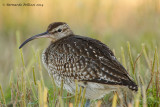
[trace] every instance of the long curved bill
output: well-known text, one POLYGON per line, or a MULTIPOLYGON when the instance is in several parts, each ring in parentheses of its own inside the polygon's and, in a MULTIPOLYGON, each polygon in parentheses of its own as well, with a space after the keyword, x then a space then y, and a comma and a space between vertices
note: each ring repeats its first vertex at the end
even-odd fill
POLYGON ((27 43, 32 40, 40 38, 45 38, 49 37, 49 36, 48 32, 43 32, 45 33, 38 34, 29 38, 22 43, 19 48, 20 49, 27 43))

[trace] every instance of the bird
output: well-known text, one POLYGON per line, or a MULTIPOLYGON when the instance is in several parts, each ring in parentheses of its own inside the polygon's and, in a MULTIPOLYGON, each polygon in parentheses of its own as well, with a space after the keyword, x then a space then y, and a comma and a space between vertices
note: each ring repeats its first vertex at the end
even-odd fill
POLYGON ((85 98, 86 98, 88 102, 86 105, 90 105, 90 100, 94 100, 103 98, 104 96, 110 92, 115 91, 120 88, 124 88, 126 87, 130 89, 132 91, 137 91, 138 87, 132 78, 127 71, 123 66, 117 59, 112 51, 108 47, 108 46, 98 40, 84 36, 77 35, 73 33, 73 32, 67 23, 63 22, 54 22, 50 24, 45 32, 31 37, 25 41, 20 45, 19 49, 21 48, 27 43, 32 40, 40 38, 47 38, 51 39, 51 43, 49 45, 42 53, 42 61, 45 67, 49 74, 49 76, 53 77, 54 80, 57 86, 60 87, 63 80, 63 89, 70 93, 75 94, 76 86, 75 80, 76 81, 77 79, 78 83, 78 88, 83 87, 81 88, 86 89, 85 98))

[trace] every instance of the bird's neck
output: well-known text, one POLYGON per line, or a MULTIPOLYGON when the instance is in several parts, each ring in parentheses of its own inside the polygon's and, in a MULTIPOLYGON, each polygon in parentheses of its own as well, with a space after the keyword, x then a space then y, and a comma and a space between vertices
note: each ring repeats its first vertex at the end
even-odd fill
POLYGON ((58 39, 53 39, 51 40, 51 44, 54 43, 58 42, 67 38, 72 36, 76 36, 73 34, 69 34, 71 35, 68 35, 58 39))

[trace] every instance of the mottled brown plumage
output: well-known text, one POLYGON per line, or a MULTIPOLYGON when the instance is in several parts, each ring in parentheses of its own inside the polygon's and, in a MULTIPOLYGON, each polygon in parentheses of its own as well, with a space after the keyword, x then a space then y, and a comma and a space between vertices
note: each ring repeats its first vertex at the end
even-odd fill
MULTIPOLYGON (((75 93, 76 86, 75 84, 75 80, 78 80, 78 86, 81 87, 86 87, 86 98, 91 99, 98 99, 102 97, 107 93, 111 91, 115 91, 117 88, 122 87, 127 87, 132 90, 137 91, 138 89, 137 85, 133 82, 127 71, 125 69, 118 61, 115 57, 112 51, 104 44, 97 40, 90 38, 82 36, 75 35, 66 23, 61 22, 57 22, 49 25, 47 32, 43 33, 43 35, 39 34, 38 36, 33 36, 36 38, 45 37, 45 36, 52 39, 52 41, 48 48, 44 50, 43 54, 42 55, 42 60, 45 67, 48 71, 49 75, 53 77, 55 81, 55 82, 60 88, 61 82, 62 79, 64 82, 64 89, 71 93, 75 93)), ((20 49, 24 44, 31 40, 34 40, 32 36, 31 39, 29 39, 20 46, 20 49)))

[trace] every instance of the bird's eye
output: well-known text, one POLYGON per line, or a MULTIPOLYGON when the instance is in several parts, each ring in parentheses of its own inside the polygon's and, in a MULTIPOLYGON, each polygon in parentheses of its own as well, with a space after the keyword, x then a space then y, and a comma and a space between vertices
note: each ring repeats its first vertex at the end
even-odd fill
POLYGON ((63 29, 58 29, 58 32, 61 32, 62 30, 63 29))

